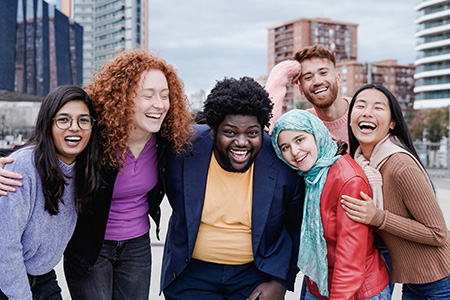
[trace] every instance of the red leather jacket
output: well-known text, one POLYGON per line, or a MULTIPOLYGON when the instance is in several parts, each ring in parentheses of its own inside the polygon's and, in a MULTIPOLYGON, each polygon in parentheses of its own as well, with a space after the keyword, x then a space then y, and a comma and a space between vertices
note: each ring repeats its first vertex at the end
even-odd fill
POLYGON ((340 158, 330 167, 321 197, 321 214, 325 238, 327 246, 328 272, 328 289, 330 293, 329 298, 321 296, 318 291, 316 284, 307 279, 308 290, 315 296, 324 299, 337 299, 341 300, 350 299, 356 300, 369 298, 379 293, 386 288, 389 282, 389 274, 384 261, 374 244, 373 227, 354 222, 347 217, 341 205, 341 195, 347 195, 361 199, 360 191, 372 196, 370 187, 364 173, 357 163, 347 154, 340 158))

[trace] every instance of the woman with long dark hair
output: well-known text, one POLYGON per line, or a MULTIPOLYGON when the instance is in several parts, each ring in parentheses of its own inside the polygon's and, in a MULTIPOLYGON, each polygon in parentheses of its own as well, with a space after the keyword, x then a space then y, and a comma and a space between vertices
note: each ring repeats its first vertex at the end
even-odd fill
POLYGON ((25 146, 13 153, 14 162, 7 165, 5 169, 23 174, 22 187, 17 187, 17 191, 6 196, 0 196, 0 284, 0 299, 61 299, 61 290, 56 281, 56 276, 53 269, 61 259, 64 250, 75 228, 78 212, 83 211, 86 203, 98 187, 99 181, 98 153, 96 115, 90 97, 81 88, 74 86, 62 86, 53 91, 44 99, 37 117, 37 122, 30 139, 25 146))
POLYGON ((343 195, 343 206, 349 218, 357 222, 374 226, 385 244, 389 253, 391 264, 391 280, 396 283, 403 283, 403 299, 450 299, 450 233, 447 227, 430 179, 418 156, 413 144, 398 101, 390 91, 379 85, 368 84, 359 89, 354 95, 349 107, 349 121, 350 153, 366 173, 373 192, 372 200, 366 193, 361 193, 362 200, 343 195))

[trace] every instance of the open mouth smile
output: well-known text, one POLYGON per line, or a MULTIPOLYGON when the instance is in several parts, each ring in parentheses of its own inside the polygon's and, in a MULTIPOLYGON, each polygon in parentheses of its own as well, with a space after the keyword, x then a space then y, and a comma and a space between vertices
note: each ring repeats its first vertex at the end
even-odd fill
POLYGON ((148 113, 144 115, 148 118, 155 119, 160 119, 162 115, 162 113, 148 113))
POLYGON ((358 124, 360 131, 363 132, 369 133, 374 131, 377 127, 374 123, 371 122, 367 122, 363 121, 358 124))
POLYGON ((318 89, 312 92, 315 94, 318 94, 326 91, 329 89, 327 87, 323 87, 323 88, 318 89))
POLYGON ((78 144, 81 140, 82 138, 79 136, 66 136, 64 139, 68 144, 74 146, 78 144))
POLYGON ((233 150, 231 149, 229 150, 233 158, 237 161, 244 161, 248 158, 250 151, 248 150, 233 150))

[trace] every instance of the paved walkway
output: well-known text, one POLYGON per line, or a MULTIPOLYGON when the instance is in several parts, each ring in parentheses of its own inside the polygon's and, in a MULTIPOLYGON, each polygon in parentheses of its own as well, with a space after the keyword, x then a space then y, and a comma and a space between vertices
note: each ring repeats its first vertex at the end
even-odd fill
MULTIPOLYGON (((429 170, 434 185, 436 190, 438 200, 444 213, 446 219, 447 225, 450 224, 450 178, 446 177, 448 172, 440 170, 429 170)), ((163 248, 162 242, 157 241, 153 229, 152 231, 151 239, 153 243, 152 250, 153 259, 152 272, 152 278, 150 296, 150 300, 157 300, 164 299, 164 297, 159 295, 159 280, 163 248)), ((167 224, 171 209, 166 200, 163 200, 162 211, 161 237, 165 237, 167 228, 167 224)), ((63 290, 63 300, 71 300, 69 295, 62 270, 62 264, 60 263, 56 269, 59 283, 63 290)), ((300 273, 297 278, 295 289, 296 289, 295 293, 289 292, 286 295, 285 300, 298 300, 300 291, 301 284, 303 277, 300 273)), ((401 286, 396 285, 392 299, 395 300, 401 300, 401 286)))

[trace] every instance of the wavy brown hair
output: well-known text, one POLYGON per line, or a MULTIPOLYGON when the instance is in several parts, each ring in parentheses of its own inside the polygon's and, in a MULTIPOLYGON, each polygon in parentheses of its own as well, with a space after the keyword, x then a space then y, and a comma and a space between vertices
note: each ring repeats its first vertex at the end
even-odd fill
POLYGON ((313 58, 326 59, 332 62, 333 66, 336 67, 336 59, 334 54, 330 50, 326 48, 321 45, 315 45, 311 46, 308 46, 303 48, 295 53, 293 59, 298 61, 300 63, 304 61, 305 60, 309 60, 313 58))
POLYGON ((101 163, 121 168, 125 162, 127 146, 128 133, 134 117, 134 100, 142 73, 151 69, 157 69, 164 73, 167 80, 169 89, 170 107, 159 132, 161 137, 171 143, 173 151, 178 154, 191 144, 193 118, 188 109, 188 101, 184 91, 184 85, 173 67, 164 60, 154 56, 144 49, 126 50, 112 60, 103 65, 92 77, 85 88, 91 97, 98 116, 98 122, 101 128, 100 139, 103 150, 101 163))

